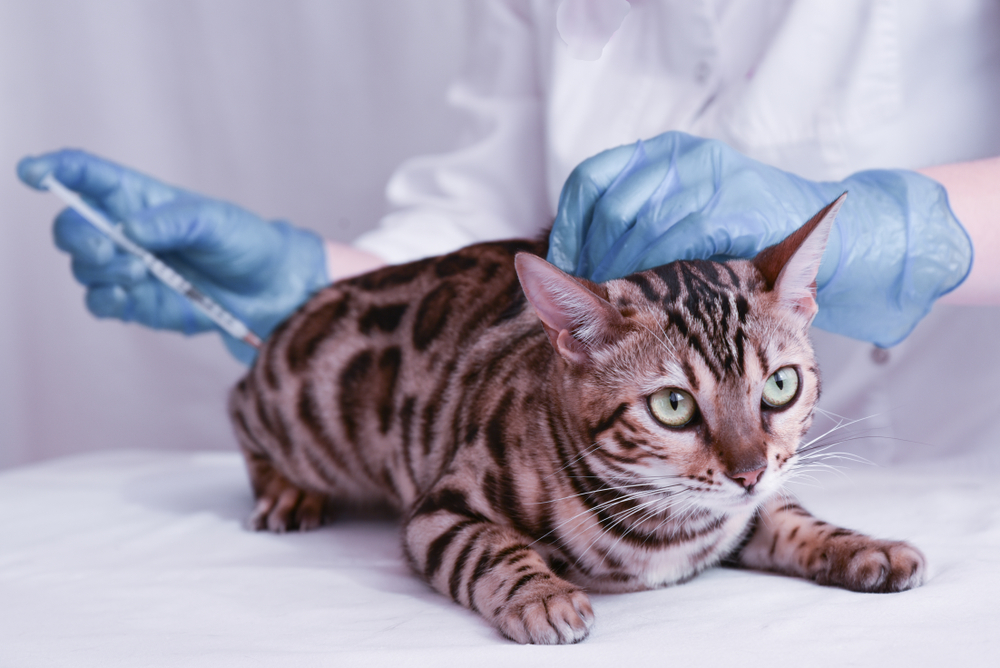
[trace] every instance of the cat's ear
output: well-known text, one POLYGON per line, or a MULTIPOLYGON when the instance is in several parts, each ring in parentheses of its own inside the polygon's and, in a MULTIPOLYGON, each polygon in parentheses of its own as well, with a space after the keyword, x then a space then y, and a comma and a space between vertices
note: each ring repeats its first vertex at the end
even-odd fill
POLYGON ((599 286, 583 279, 574 278, 541 258, 527 253, 518 253, 515 258, 515 267, 524 293, 538 315, 555 349, 563 358, 575 363, 584 363, 595 349, 612 341, 625 326, 625 318, 605 299, 598 294, 599 286))
POLYGON ((811 322, 818 310, 816 302, 816 278, 835 218, 847 196, 846 192, 821 210, 801 227, 782 241, 761 251, 752 261, 784 306, 802 314, 811 322))

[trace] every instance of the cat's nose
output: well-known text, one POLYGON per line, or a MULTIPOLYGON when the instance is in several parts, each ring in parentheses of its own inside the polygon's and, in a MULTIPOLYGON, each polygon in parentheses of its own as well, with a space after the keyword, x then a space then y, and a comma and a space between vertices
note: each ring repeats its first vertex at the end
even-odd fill
POLYGON ((766 466, 758 469, 732 474, 726 474, 729 478, 741 484, 746 491, 750 492, 759 481, 766 470, 766 466))

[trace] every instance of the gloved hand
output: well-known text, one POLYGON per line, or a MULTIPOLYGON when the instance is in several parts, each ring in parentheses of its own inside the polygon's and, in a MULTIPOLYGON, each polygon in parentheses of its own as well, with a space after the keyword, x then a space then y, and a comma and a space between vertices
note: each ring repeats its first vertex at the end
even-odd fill
MULTIPOLYGON (((127 236, 155 254, 250 327, 262 339, 318 289, 328 284, 322 239, 315 234, 281 222, 270 223, 234 205, 176 188, 134 171, 80 151, 66 150, 21 160, 17 168, 20 179, 36 189, 47 173, 78 193, 114 221, 120 221, 127 236)), ((175 330, 188 334, 217 329, 214 323, 186 300, 151 276, 139 259, 118 249, 111 241, 71 209, 63 210, 54 221, 55 245, 72 255, 73 274, 87 289, 86 304, 97 317, 135 321, 154 328, 175 330)), ((256 355, 252 347, 221 332, 230 353, 248 365, 256 355)))
POLYGON ((670 131, 651 140, 606 151, 581 163, 565 182, 550 240, 549 260, 567 272, 600 282, 681 259, 750 257, 787 236, 843 192, 849 193, 837 219, 817 277, 819 313, 814 323, 820 328, 889 347, 905 338, 937 298, 959 286, 971 268, 973 250, 969 237, 950 210, 944 188, 931 179, 906 170, 876 170, 859 172, 840 182, 813 182, 747 158, 721 142, 670 131))

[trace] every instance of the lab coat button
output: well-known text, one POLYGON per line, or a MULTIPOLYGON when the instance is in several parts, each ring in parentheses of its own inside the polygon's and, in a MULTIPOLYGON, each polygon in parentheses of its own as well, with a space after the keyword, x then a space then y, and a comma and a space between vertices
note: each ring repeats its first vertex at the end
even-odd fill
POLYGON ((886 365, 890 360, 890 354, 889 350, 878 346, 874 346, 871 351, 871 357, 873 362, 877 365, 886 365))

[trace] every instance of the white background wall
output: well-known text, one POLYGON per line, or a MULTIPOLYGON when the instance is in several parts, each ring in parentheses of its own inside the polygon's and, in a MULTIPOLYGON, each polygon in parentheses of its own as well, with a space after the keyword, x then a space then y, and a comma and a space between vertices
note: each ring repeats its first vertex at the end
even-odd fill
MULTIPOLYGON (((350 240, 384 214, 383 188, 392 169, 407 157, 454 148, 458 118, 445 104, 445 89, 462 64, 469 3, 457 0, 0 0, 0 468, 65 454, 112 448, 229 449, 236 447, 224 412, 225 392, 243 371, 213 334, 193 338, 90 317, 83 305, 83 289, 71 279, 67 257, 52 247, 50 226, 59 202, 22 186, 13 173, 20 157, 69 145, 97 152, 176 184, 236 202, 267 217, 282 217, 335 239, 350 240)), ((846 444, 881 462, 980 447, 1000 465, 1000 346, 996 346, 1000 309, 937 308, 907 341, 892 350, 889 364, 874 364, 867 345, 820 332, 815 333, 824 374, 824 407, 852 417, 876 414, 883 438, 846 444)))
POLYGON ((13 171, 21 156, 68 146, 95 152, 182 186, 234 201, 268 218, 284 218, 334 239, 350 240, 384 214, 383 188, 392 169, 408 156, 451 149, 455 122, 444 102, 446 85, 461 66, 465 15, 464 0, 0 0, 0 468, 67 453, 107 448, 235 448, 224 411, 225 393, 242 371, 213 334, 191 339, 91 317, 83 306, 83 290, 70 276, 68 258, 51 245, 51 220, 60 207, 56 199, 21 186, 13 171))

